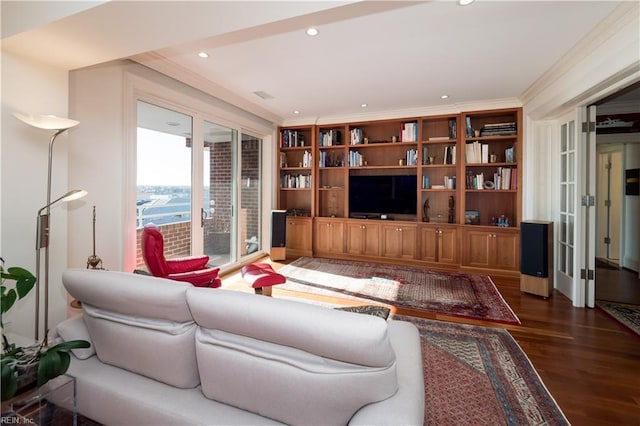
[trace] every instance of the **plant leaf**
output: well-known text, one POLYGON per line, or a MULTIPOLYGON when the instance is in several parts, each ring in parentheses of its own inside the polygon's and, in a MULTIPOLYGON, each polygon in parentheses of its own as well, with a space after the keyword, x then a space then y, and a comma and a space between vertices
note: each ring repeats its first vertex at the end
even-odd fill
POLYGON ((1 384, 2 388, 0 394, 1 392, 1 400, 4 401, 10 398, 14 395, 17 390, 17 378, 14 372, 8 364, 3 362, 1 365, 1 384))
POLYGON ((41 356, 38 368, 37 377, 38 375, 38 386, 41 386, 48 382, 51 379, 56 377, 63 373, 57 373, 60 371, 62 364, 60 357, 60 353, 56 351, 48 351, 41 356))
POLYGON ((63 342, 55 345, 49 348, 46 352, 53 351, 65 351, 71 349, 90 348, 90 343, 85 340, 70 340, 72 341, 63 342))
MULTIPOLYGON (((1 310, 2 314, 6 313, 13 305, 17 299, 17 294, 15 290, 13 289, 9 289, 5 294, 3 290, 3 296, 2 294, 1 305, 1 310)), ((4 291, 5 287, 3 287, 4 291)))

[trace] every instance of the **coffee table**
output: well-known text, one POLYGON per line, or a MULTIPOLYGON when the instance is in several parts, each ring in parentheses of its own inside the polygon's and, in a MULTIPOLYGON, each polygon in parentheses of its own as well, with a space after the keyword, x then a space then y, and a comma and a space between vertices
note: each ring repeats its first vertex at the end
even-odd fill
POLYGON ((44 385, 16 396, 2 403, 1 424, 24 424, 42 426, 77 426, 76 385, 75 377, 67 375, 61 375, 51 380, 44 385))

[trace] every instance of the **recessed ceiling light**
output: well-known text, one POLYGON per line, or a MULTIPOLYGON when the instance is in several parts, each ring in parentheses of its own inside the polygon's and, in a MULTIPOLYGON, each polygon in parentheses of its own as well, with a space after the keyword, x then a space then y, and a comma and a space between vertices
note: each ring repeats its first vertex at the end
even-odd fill
POLYGON ((306 30, 306 34, 309 36, 313 36, 311 37, 318 35, 319 33, 318 29, 314 27, 311 27, 306 30))
POLYGON ((199 52, 198 55, 201 58, 207 58, 210 56, 205 52, 199 52))
POLYGON ((363 108, 365 108, 369 105, 366 103, 362 103, 361 106, 363 108))
POLYGON ((443 94, 445 95, 441 95, 441 99, 448 99, 449 97, 449 95, 443 94))
POLYGON ((465 6, 470 4, 473 3, 474 0, 458 0, 458 4, 461 6, 465 6))
POLYGON ((296 110, 292 112, 297 115, 298 114, 300 114, 300 111, 296 110))

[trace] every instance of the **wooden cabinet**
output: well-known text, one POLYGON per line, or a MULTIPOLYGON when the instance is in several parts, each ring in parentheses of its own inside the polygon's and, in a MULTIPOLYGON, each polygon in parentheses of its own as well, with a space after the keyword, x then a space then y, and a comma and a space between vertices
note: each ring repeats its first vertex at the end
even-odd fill
POLYGON ((464 177, 463 218, 462 222, 483 225, 505 225, 509 227, 517 227, 521 220, 521 171, 522 141, 521 129, 522 125, 522 110, 519 108, 476 112, 462 114, 465 125, 465 137, 460 149, 464 150, 462 176, 464 177))
POLYGON ((324 126, 318 128, 318 146, 316 152, 318 167, 317 171, 318 183, 316 205, 316 216, 325 217, 347 217, 346 204, 347 171, 346 162, 346 149, 344 136, 346 132, 345 125, 339 126, 324 126))
POLYGON ((311 216, 313 208, 314 194, 314 177, 313 142, 315 138, 315 130, 313 126, 299 126, 301 127, 284 128, 280 130, 280 141, 278 153, 278 209, 311 216))
POLYGON ((381 255, 387 258, 416 259, 417 225, 402 223, 394 223, 381 225, 382 234, 381 255))
POLYGON ((356 256, 371 256, 378 257, 380 254, 380 225, 373 221, 359 221, 349 220, 346 225, 347 227, 347 232, 346 241, 348 254, 356 256))
POLYGON ((437 226, 429 226, 423 225, 420 230, 421 242, 421 254, 420 259, 425 261, 446 264, 458 264, 458 232, 455 226, 449 227, 445 225, 437 226))
POLYGON ((483 227, 483 229, 469 229, 472 227, 466 227, 463 233, 463 240, 465 244, 463 251, 463 266, 491 269, 497 269, 515 271, 519 270, 519 232, 515 229, 497 228, 483 227))
POLYGON ((422 208, 418 216, 422 222, 436 222, 459 223, 456 213, 456 202, 458 198, 458 182, 459 152, 458 147, 460 115, 447 115, 426 118, 422 119, 422 141, 420 145, 420 177, 419 181, 420 191, 420 204, 422 208))
POLYGON ((516 275, 519 267, 519 224, 521 220, 522 154, 522 108, 505 108, 428 116, 354 122, 283 127, 279 128, 277 207, 296 217, 295 224, 288 224, 287 252, 289 256, 317 254, 345 258, 351 256, 373 260, 394 259, 399 263, 423 265, 435 263, 452 268, 491 270, 516 275), (396 184, 401 188, 402 196, 397 195, 396 184))
POLYGON ((345 237, 344 228, 345 230, 345 225, 344 220, 338 220, 327 218, 316 218, 315 223, 314 242, 315 240, 314 251, 315 254, 323 255, 340 254, 344 253, 345 237))
POLYGON ((312 221, 311 217, 295 217, 291 216, 286 218, 286 253, 287 257, 312 256, 312 221))

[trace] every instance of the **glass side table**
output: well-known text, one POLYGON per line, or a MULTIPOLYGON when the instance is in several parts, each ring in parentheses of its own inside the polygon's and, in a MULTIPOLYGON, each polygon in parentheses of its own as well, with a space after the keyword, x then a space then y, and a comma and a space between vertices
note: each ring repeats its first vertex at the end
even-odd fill
POLYGON ((77 426, 76 387, 75 377, 67 375, 62 375, 51 380, 44 385, 16 396, 2 403, 2 412, 0 420, 0 424, 51 426, 77 426))

